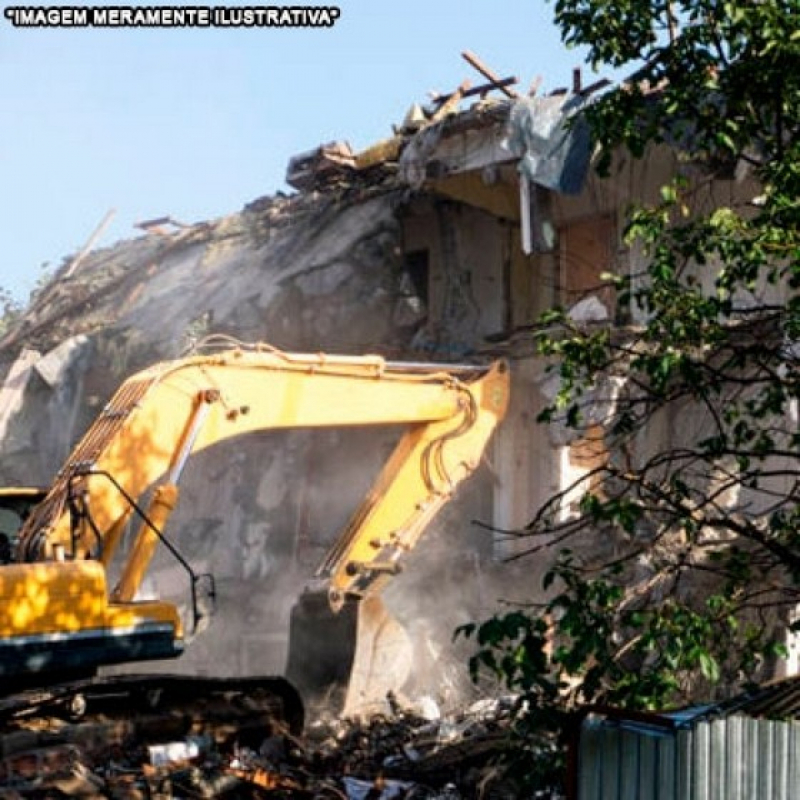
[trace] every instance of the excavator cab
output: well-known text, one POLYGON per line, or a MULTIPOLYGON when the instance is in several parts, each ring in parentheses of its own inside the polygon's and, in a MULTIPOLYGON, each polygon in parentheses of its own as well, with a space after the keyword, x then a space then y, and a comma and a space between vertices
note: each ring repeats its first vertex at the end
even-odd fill
POLYGON ((0 564, 8 564, 14 560, 20 530, 33 509, 47 495, 47 489, 31 487, 2 487, 0 491, 0 564))

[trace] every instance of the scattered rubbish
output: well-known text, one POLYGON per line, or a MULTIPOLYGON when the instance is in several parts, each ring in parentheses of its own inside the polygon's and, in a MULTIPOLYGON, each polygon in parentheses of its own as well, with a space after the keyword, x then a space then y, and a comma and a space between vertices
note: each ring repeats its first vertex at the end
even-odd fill
POLYGON ((407 792, 414 785, 409 782, 378 779, 374 781, 366 781, 358 778, 344 777, 343 782, 346 793, 349 800, 393 800, 407 796, 407 792))
POLYGON ((346 174, 355 167, 354 155, 349 144, 345 142, 330 142, 306 152, 298 154, 291 158, 287 169, 286 182, 295 189, 304 190, 312 188, 317 184, 322 183, 337 175, 346 174))
POLYGON ((149 755, 151 765, 158 767, 173 763, 184 762, 190 761, 199 757, 201 751, 199 741, 192 739, 155 745, 149 745, 147 748, 149 755))
MULTIPOLYGON (((431 721, 393 701, 387 705, 392 711, 365 719, 334 718, 309 721, 304 736, 278 732, 263 724, 263 717, 254 712, 253 720, 240 715, 231 726, 221 722, 199 734, 164 740, 165 724, 152 724, 152 711, 128 708, 122 721, 90 716, 74 723, 41 713, 7 720, 0 730, 0 796, 28 800, 45 797, 142 798, 228 797, 331 798, 353 800, 448 800, 479 796, 480 787, 494 780, 497 759, 506 744, 513 701, 491 700, 431 721)), ((494 792, 493 799, 515 796, 494 792)))
POLYGON ((133 226, 148 233, 155 233, 162 236, 166 236, 173 232, 179 231, 191 227, 190 225, 174 220, 170 215, 142 221, 133 226))

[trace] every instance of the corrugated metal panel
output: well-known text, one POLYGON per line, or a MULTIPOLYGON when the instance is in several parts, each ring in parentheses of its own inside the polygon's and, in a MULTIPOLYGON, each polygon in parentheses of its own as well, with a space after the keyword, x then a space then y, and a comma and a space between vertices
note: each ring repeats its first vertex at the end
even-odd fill
MULTIPOLYGON (((761 726, 754 720, 748 719, 746 725, 747 737, 747 743, 745 755, 746 764, 753 764, 757 763, 760 743, 760 730, 761 726)), ((746 769, 745 782, 750 797, 756 796, 759 786, 757 771, 752 769, 746 769)))
POLYGON ((658 774, 658 752, 659 740, 654 737, 640 736, 639 741, 639 768, 636 782, 631 785, 635 787, 637 798, 651 795, 655 787, 654 782, 658 774))
POLYGON ((788 781, 788 764, 793 755, 789 750, 790 731, 791 726, 786 723, 775 722, 775 742, 770 766, 775 776, 775 795, 782 800, 789 800, 796 797, 796 792, 792 792, 792 788, 788 781))
POLYGON ((685 728, 677 731, 677 751, 676 788, 675 792, 677 798, 690 798, 692 785, 694 780, 694 773, 692 753, 694 744, 694 738, 692 729, 685 728))
POLYGON ((733 717, 728 721, 727 734, 725 745, 725 773, 723 785, 727 787, 727 800, 746 800, 744 793, 744 777, 746 773, 743 760, 745 729, 745 719, 741 717, 733 717))
POLYGON ((715 722, 711 723, 711 752, 709 760, 709 768, 708 772, 711 782, 706 788, 703 800, 707 797, 711 800, 727 800, 728 794, 728 788, 725 784, 725 752, 727 748, 729 727, 728 720, 719 720, 724 721, 725 725, 719 725, 715 722))
POLYGON ((620 740, 620 767, 621 777, 618 795, 620 800, 638 800, 639 795, 637 789, 639 770, 642 759, 642 749, 643 737, 633 732, 622 730, 620 740))
POLYGON ((578 789, 580 800, 640 800, 647 797, 656 800, 678 800, 675 791, 677 757, 674 737, 670 731, 649 728, 641 725, 627 726, 608 723, 604 720, 590 719, 584 723, 581 736, 578 789))
POLYGON ((680 796, 677 793, 678 751, 675 735, 663 736, 656 738, 657 746, 657 770, 655 784, 655 789, 653 797, 657 800, 678 800, 680 796))
POLYGON ((597 779, 597 774, 602 765, 602 760, 599 755, 599 745, 604 733, 598 722, 592 719, 588 719, 584 723, 581 730, 580 745, 578 755, 578 795, 581 800, 596 800, 602 795, 594 791, 597 779))
POLYGON ((800 723, 792 721, 755 720, 740 714, 723 718, 696 721, 693 725, 679 729, 648 730, 640 724, 626 725, 623 720, 588 719, 582 730, 579 758, 579 800, 794 800, 800 796, 800 723))
POLYGON ((796 754, 800 753, 800 726, 792 725, 790 731, 790 735, 789 744, 790 754, 795 754, 795 756, 789 758, 788 771, 788 781, 790 787, 800 787, 800 759, 796 754))
POLYGON ((690 754, 692 761, 692 780, 690 786, 690 794, 685 797, 692 800, 707 800, 707 788, 710 781, 709 774, 711 767, 711 738, 708 724, 699 724, 693 730, 693 742, 690 754))
POLYGON ((613 800, 619 800, 618 795, 620 781, 625 778, 620 773, 620 732, 617 728, 612 735, 601 737, 600 752, 603 760, 600 785, 602 789, 601 798, 613 798, 613 800))
POLYGON ((682 714, 710 713, 716 716, 725 716, 735 713, 743 713, 754 718, 767 717, 785 719, 800 718, 800 676, 793 676, 756 687, 728 700, 712 705, 684 710, 675 714, 671 713, 666 715, 671 718, 677 718, 682 714))
MULTIPOLYGON (((757 745, 756 759, 746 766, 756 774, 757 770, 755 765, 769 763, 770 755, 772 751, 773 743, 774 739, 773 734, 773 723, 768 720, 764 720, 756 727, 757 745)), ((761 786, 764 792, 764 797, 773 797, 773 776, 771 770, 766 769, 762 777, 761 786)))

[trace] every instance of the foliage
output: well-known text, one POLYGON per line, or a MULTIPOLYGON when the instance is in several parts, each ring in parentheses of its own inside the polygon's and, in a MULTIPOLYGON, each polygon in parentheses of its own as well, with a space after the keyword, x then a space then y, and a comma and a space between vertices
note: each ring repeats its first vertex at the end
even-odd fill
POLYGON ((600 153, 598 168, 607 174, 623 152, 635 160, 659 145, 670 148, 676 163, 674 176, 655 198, 643 198, 627 217, 624 241, 644 255, 642 272, 608 275, 624 326, 581 325, 556 308, 542 320, 539 349, 560 376, 560 391, 540 419, 588 438, 601 426, 606 458, 573 487, 550 500, 523 532, 533 538, 528 552, 568 545, 546 578, 547 603, 500 616, 460 631, 476 639, 475 673, 492 673, 525 698, 520 731, 564 730, 564 715, 584 704, 600 702, 653 710, 727 692, 762 674, 764 666, 783 654, 777 623, 787 623, 800 595, 800 464, 797 457, 800 378, 800 8, 794 0, 618 0, 556 0, 555 14, 566 44, 588 46, 591 62, 637 68, 629 82, 590 105, 587 113, 600 153))
POLYGON ((19 303, 7 289, 0 287, 0 336, 2 336, 19 316, 23 309, 19 303))

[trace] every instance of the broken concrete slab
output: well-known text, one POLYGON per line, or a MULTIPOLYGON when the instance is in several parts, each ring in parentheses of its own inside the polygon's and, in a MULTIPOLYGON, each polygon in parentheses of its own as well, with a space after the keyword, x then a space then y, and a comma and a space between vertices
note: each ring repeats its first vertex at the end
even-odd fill
POLYGON ((55 388, 66 376, 75 359, 79 357, 88 342, 88 337, 84 334, 80 334, 64 341, 36 361, 34 367, 36 372, 50 388, 55 388))
POLYGON ((9 420, 21 409, 24 391, 31 376, 33 367, 41 358, 40 353, 36 350, 24 348, 13 363, 0 389, 0 439, 5 438, 9 420))

